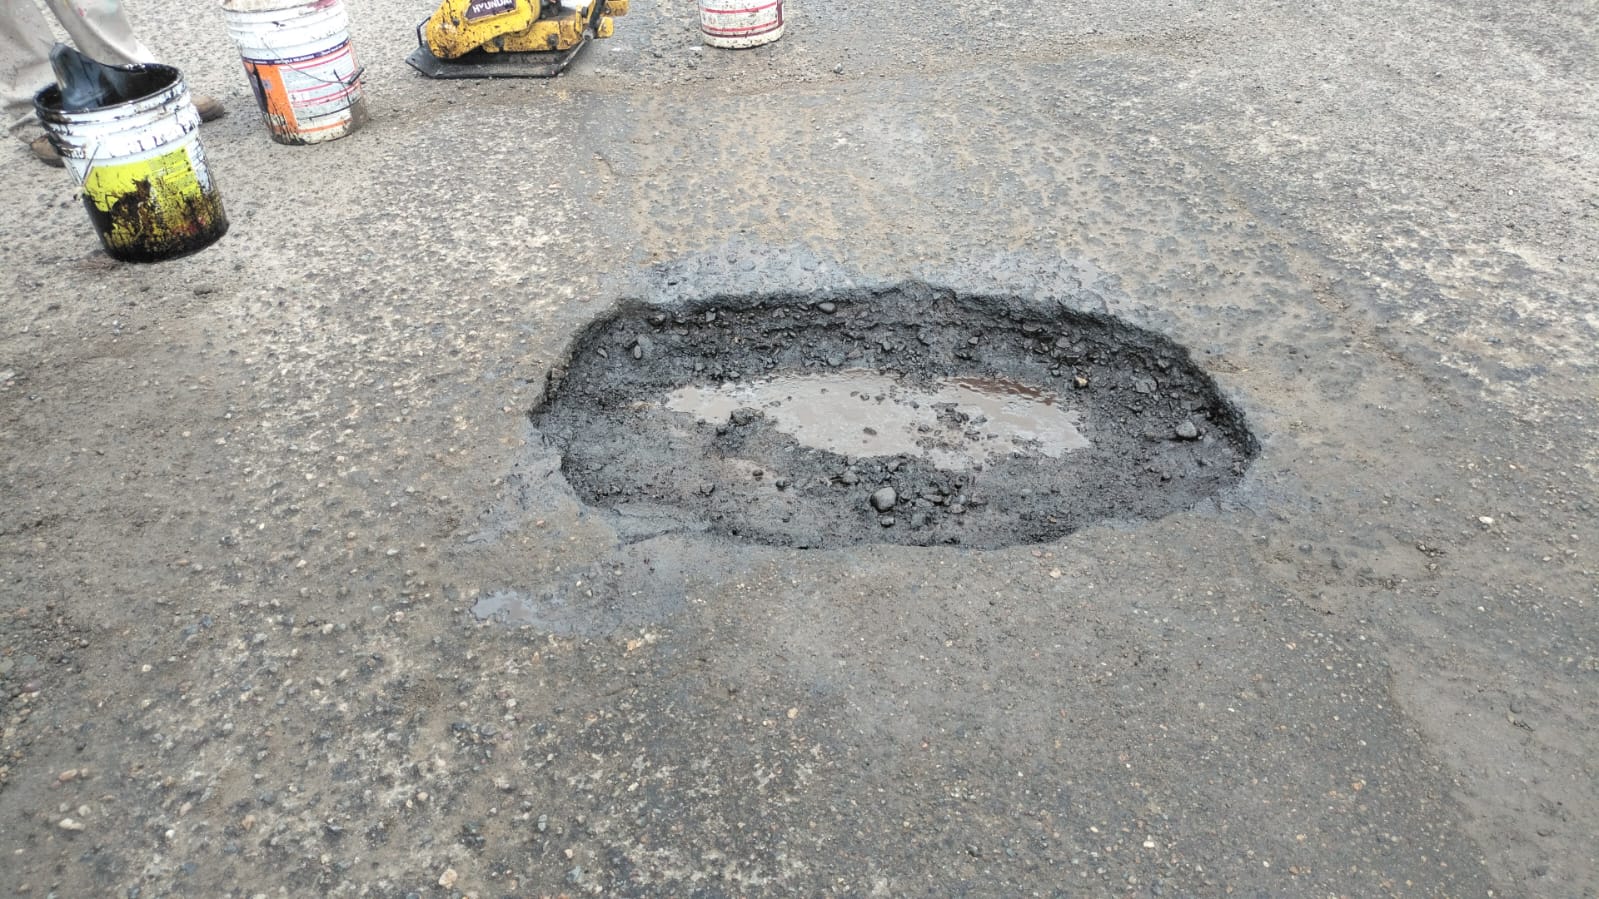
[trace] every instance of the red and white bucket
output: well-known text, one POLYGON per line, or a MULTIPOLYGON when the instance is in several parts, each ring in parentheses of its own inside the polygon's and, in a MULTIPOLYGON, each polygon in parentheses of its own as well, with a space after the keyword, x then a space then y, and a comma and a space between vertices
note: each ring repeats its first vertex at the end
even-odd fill
POLYGON ((781 37, 784 29, 783 0, 699 0, 701 26, 703 41, 710 46, 735 49, 754 47, 775 41, 781 37))
POLYGON ((363 100, 362 69, 356 62, 348 33, 348 18, 341 0, 221 0, 228 29, 238 47, 256 100, 273 139, 279 143, 300 145, 332 140, 351 132, 368 119, 363 100))

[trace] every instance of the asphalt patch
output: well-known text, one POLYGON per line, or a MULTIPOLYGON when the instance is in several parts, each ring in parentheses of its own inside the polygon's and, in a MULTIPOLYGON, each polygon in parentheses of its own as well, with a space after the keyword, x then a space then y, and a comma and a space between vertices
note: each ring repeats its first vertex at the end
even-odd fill
POLYGON ((1190 507, 1238 482, 1259 447, 1241 414, 1183 348, 1162 336, 1103 314, 906 285, 892 290, 851 295, 728 297, 671 308, 627 303, 577 336, 566 364, 555 369, 531 420, 562 455, 562 473, 583 502, 610 513, 625 538, 698 530, 746 542, 800 548, 880 543, 993 547, 1048 542, 1094 522, 1150 520, 1190 507))

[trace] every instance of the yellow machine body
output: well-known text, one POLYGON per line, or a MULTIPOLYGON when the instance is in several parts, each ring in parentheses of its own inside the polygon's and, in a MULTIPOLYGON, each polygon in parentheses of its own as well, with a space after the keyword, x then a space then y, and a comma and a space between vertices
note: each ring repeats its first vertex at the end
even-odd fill
POLYGON ((578 9, 566 8, 547 0, 444 0, 423 25, 421 30, 427 49, 440 60, 453 60, 475 51, 490 53, 544 53, 573 50, 585 41, 584 31, 590 21, 593 3, 604 4, 590 37, 609 38, 614 32, 613 16, 626 15, 629 0, 590 0, 590 4, 578 9))

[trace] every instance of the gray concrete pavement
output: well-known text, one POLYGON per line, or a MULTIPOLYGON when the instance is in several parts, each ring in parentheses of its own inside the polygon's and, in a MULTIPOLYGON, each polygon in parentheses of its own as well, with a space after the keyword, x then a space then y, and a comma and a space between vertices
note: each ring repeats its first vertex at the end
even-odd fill
POLYGON ((430 83, 401 63, 425 9, 385 0, 350 7, 375 121, 350 138, 311 149, 270 144, 216 10, 150 0, 133 9, 150 42, 232 111, 202 133, 233 224, 228 237, 195 257, 151 266, 116 265, 101 254, 67 176, 13 153, 0 259, 0 869, 6 889, 37 896, 1025 895, 1590 896, 1599 891, 1594 511, 1599 169, 1595 10, 1582 1, 1513 9, 1489 2, 1000 4, 956 8, 794 0, 782 42, 743 53, 698 48, 692 5, 646 1, 556 82, 430 83), (632 544, 566 489, 526 415, 575 332, 627 297, 668 303, 734 291, 860 291, 907 280, 1020 295, 1041 307, 1085 298, 1182 343, 1244 409, 1264 448, 1241 487, 1184 514, 1089 528, 1049 545, 986 551, 884 547, 802 552, 675 535, 632 544), (498 590, 552 597, 534 626, 479 624, 467 609, 498 590))

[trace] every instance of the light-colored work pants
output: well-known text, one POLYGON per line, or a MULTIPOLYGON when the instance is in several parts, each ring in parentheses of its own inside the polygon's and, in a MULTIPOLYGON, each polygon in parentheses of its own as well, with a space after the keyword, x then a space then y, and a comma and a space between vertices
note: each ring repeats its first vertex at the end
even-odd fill
MULTIPOLYGON (((33 95, 55 80, 47 57, 55 40, 37 0, 0 0, 0 100, 4 105, 4 125, 8 131, 38 130, 32 105, 33 95)), ((42 0, 80 51, 102 63, 122 65, 157 61, 153 54, 134 34, 120 0, 42 0)))

